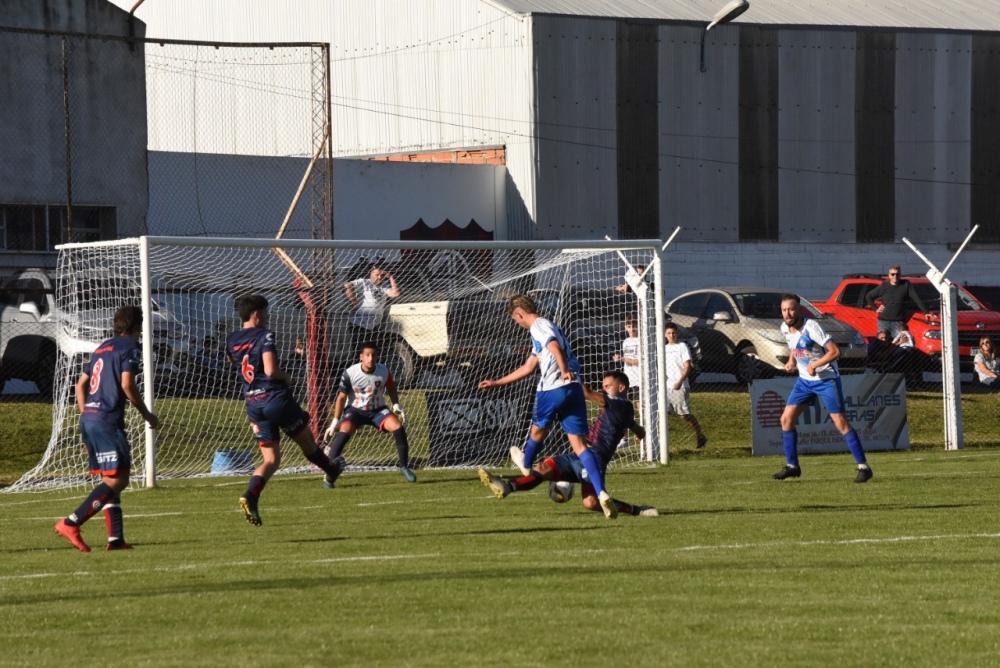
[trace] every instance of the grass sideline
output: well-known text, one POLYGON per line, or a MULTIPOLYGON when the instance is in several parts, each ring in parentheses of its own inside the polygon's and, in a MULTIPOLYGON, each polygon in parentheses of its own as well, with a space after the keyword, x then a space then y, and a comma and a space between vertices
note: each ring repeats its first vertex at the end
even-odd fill
MULTIPOLYGON (((346 474, 333 492, 322 490, 318 476, 278 477, 264 491, 261 528, 249 527, 235 506, 245 478, 169 481, 152 490, 128 491, 123 499, 131 552, 81 554, 51 532, 53 523, 79 503, 80 490, 0 497, 0 620, 2 664, 44 666, 105 662, 110 650, 117 662, 162 665, 626 665, 642 666, 795 665, 986 665, 995 662, 1000 620, 994 594, 1000 538, 993 511, 1000 481, 1000 451, 922 451, 872 454, 873 482, 853 484, 854 466, 848 454, 803 458, 803 479, 771 481, 777 459, 693 459, 674 466, 615 473, 608 482, 617 497, 660 507, 663 517, 607 520, 574 502, 557 506, 540 490, 497 501, 470 471, 424 471, 415 486, 390 473, 346 474)), ((103 540, 103 520, 97 518, 84 527, 84 536, 96 548, 103 540)))

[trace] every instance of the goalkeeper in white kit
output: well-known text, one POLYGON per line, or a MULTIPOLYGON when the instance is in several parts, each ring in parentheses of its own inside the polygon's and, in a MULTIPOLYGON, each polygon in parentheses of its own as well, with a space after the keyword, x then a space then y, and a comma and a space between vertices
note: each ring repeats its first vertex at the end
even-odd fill
MULTIPOLYGON (((379 348, 375 342, 363 342, 359 348, 360 362, 346 369, 342 375, 334 407, 333 418, 325 433, 325 440, 333 439, 326 452, 332 461, 341 456, 342 450, 358 427, 367 424, 394 436, 399 459, 399 471, 408 482, 416 482, 416 476, 409 466, 409 445, 404 425, 405 415, 399 400, 395 382, 389 369, 379 361, 379 348), (387 393, 393 404, 391 409, 386 406, 383 398, 387 393)), ((333 488, 337 477, 328 475, 324 483, 327 488, 333 488)))

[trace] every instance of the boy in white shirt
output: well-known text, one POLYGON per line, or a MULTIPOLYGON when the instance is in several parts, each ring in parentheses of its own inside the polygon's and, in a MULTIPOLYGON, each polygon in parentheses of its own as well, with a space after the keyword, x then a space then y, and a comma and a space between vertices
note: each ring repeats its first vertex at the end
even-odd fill
POLYGON ((691 370, 691 359, 687 344, 679 342, 677 325, 671 322, 666 325, 665 332, 667 343, 665 350, 668 412, 678 415, 690 426, 697 436, 697 448, 704 448, 708 441, 707 437, 702 432, 699 421, 691 412, 689 404, 689 383, 687 379, 691 370))

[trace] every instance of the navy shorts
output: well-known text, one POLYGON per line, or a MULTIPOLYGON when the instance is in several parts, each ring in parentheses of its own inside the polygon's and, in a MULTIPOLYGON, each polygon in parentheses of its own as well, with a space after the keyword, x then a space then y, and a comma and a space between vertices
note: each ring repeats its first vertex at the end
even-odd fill
POLYGON ((372 426, 382 432, 382 422, 393 413, 386 405, 371 411, 367 411, 352 407, 348 407, 345 412, 342 419, 351 423, 358 427, 367 424, 372 426))
POLYGON ((787 400, 787 405, 815 405, 818 398, 822 398, 826 409, 830 413, 844 413, 844 400, 842 386, 840 377, 813 381, 805 380, 800 377, 796 382, 787 400))
POLYGON ((279 429, 292 438, 308 425, 310 417, 291 396, 280 400, 267 402, 260 405, 247 404, 246 412, 256 439, 259 446, 277 444, 280 440, 279 429))
MULTIPOLYGON (((551 467, 557 471, 557 481, 562 481, 584 485, 591 485, 586 470, 578 456, 574 453, 568 453, 546 458, 545 462, 551 467)), ((597 457, 602 477, 605 476, 608 464, 597 457)))
POLYGON ((80 421, 80 428, 88 455, 89 463, 89 470, 92 475, 99 475, 112 477, 129 474, 131 470, 131 447, 123 429, 100 422, 88 422, 80 421))
POLYGON ((554 389, 537 392, 532 424, 542 429, 548 430, 555 419, 559 420, 566 434, 586 437, 588 433, 586 402, 581 383, 574 382, 554 389))

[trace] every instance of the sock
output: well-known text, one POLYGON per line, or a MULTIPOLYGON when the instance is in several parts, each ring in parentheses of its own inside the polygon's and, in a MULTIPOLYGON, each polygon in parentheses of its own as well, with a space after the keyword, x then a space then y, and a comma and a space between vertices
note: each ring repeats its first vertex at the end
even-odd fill
POLYGON ((536 452, 540 445, 540 442, 533 439, 529 436, 526 442, 524 450, 524 457, 523 464, 526 469, 532 469, 534 459, 536 452))
POLYGON ((584 466, 589 478, 589 482, 593 485, 596 494, 599 496, 604 489, 604 481, 596 458, 589 447, 584 449, 582 453, 578 455, 581 462, 584 466))
POLYGON ((344 432, 338 432, 333 441, 330 447, 329 455, 328 456, 331 462, 341 455, 343 449, 352 435, 344 432))
POLYGON ((528 475, 520 476, 510 480, 514 491, 527 491, 533 489, 545 481, 539 473, 533 470, 531 470, 528 475))
POLYGON ((619 512, 620 513, 629 515, 638 516, 639 512, 639 507, 616 499, 612 499, 619 512))
POLYGON ((331 459, 328 458, 322 449, 317 448, 311 455, 306 455, 307 460, 314 464, 326 473, 332 475, 337 472, 337 467, 332 464, 331 459))
POLYGON ((843 436, 848 445, 851 452, 854 457, 857 464, 866 464, 866 457, 864 449, 858 436, 856 431, 853 427, 843 436))
POLYGON ((782 436, 784 453, 786 458, 786 462, 788 466, 799 467, 799 463, 797 453, 797 431, 793 429, 790 431, 782 431, 782 436))
POLYGON ((120 496, 116 495, 110 499, 103 507, 103 511, 105 518, 108 540, 108 542, 117 541, 124 541, 123 520, 123 514, 120 505, 120 496))
POLYGON ((408 453, 409 451, 409 447, 407 435, 404 427, 401 427, 393 433, 398 454, 400 467, 408 467, 409 461, 408 453))
POLYGON ((253 475, 248 484, 244 497, 255 502, 258 498, 267 482, 267 480, 263 476, 253 475))
POLYGON ((66 519, 66 523, 71 526, 79 526, 86 522, 95 514, 112 498, 116 496, 110 486, 102 482, 95 487, 86 499, 76 510, 71 516, 66 519))

